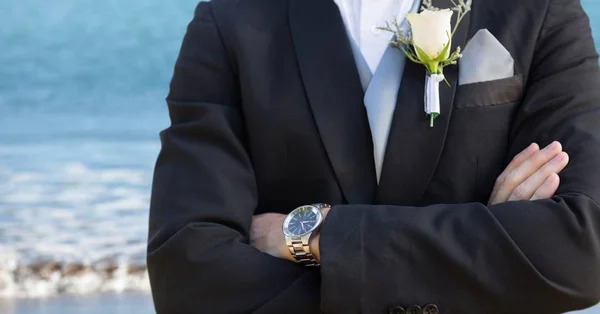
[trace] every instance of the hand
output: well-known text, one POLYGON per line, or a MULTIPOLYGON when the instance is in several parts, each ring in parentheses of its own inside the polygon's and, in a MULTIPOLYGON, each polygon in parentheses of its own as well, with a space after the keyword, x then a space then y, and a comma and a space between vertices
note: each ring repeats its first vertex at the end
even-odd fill
POLYGON ((497 180, 489 201, 490 205, 511 201, 535 200, 548 198, 552 197, 558 188, 560 181, 558 173, 564 169, 568 163, 569 157, 567 153, 562 151, 562 147, 560 143, 555 141, 542 150, 534 143, 513 158, 511 162, 497 180))
POLYGON ((274 213, 267 213, 253 216, 253 219, 250 232, 250 244, 261 251, 275 257, 294 260, 286 244, 282 228, 286 215, 274 213))

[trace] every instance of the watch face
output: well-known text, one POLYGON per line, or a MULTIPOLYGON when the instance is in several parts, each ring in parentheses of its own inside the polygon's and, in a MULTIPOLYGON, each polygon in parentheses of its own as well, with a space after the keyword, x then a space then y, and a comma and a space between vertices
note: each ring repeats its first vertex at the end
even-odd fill
POLYGON ((295 237, 302 236, 309 233, 314 231, 319 225, 321 223, 322 217, 321 213, 317 207, 313 206, 303 206, 296 209, 289 214, 286 218, 284 222, 284 226, 283 231, 288 236, 295 237))

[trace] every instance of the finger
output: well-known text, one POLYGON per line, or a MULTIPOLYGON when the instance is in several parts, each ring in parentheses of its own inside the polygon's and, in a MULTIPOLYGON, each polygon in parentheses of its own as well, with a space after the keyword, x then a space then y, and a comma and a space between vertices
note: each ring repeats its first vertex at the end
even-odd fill
POLYGON ((525 149, 514 157, 506 168, 504 172, 502 173, 508 173, 515 169, 517 167, 530 157, 540 150, 540 146, 536 143, 532 143, 525 149))
POLYGON ((556 156, 517 187, 509 197, 508 201, 523 200, 529 200, 551 174, 556 174, 563 170, 568 163, 569 157, 566 152, 560 152, 556 156))
POLYGON ((531 200, 547 199, 552 197, 556 192, 558 188, 560 183, 560 179, 558 174, 552 173, 537 190, 532 197, 531 200))
POLYGON ((562 147, 559 142, 555 141, 525 160, 518 166, 511 171, 500 181, 500 185, 495 196, 495 203, 508 201, 509 197, 517 187, 549 161, 562 151, 562 147))
POLYGON ((530 157, 534 154, 539 151, 539 145, 536 143, 532 143, 525 149, 515 156, 511 161, 507 167, 500 175, 496 181, 493 190, 491 194, 489 203, 492 203, 496 196, 498 190, 501 185, 501 183, 504 179, 508 173, 518 166, 525 160, 530 157))

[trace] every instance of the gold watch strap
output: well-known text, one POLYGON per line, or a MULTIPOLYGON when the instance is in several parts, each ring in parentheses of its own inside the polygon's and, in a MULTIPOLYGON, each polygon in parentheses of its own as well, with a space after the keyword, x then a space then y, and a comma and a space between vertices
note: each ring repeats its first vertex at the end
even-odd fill
POLYGON ((316 203, 318 204, 313 204, 313 206, 315 206, 321 210, 325 208, 331 208, 331 205, 323 203, 316 203))
MULTIPOLYGON (((309 244, 311 234, 303 237, 293 238, 286 238, 286 242, 289 250, 292 256, 301 264, 305 266, 320 266, 320 264, 311 252, 309 244)), ((312 204, 320 210, 324 208, 330 208, 331 206, 327 204, 322 203, 312 204)))
POLYGON ((309 243, 309 237, 305 237, 301 238, 290 238, 286 241, 291 254, 299 263, 305 266, 320 266, 319 262, 316 259, 310 250, 309 243))

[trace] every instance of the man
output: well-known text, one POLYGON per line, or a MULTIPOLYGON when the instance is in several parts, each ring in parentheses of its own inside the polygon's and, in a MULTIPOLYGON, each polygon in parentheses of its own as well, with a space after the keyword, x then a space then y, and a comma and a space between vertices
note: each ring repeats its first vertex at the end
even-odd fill
MULTIPOLYGON (((449 84, 440 86, 441 113, 432 129, 423 112, 425 68, 402 58, 397 69, 400 78, 384 158, 375 158, 373 142, 382 140, 370 132, 379 122, 368 119, 373 106, 365 95, 388 93, 387 79, 375 88, 380 62, 384 62, 391 34, 383 40, 369 38, 370 25, 381 25, 393 15, 401 18, 420 4, 405 0, 367 1, 321 0, 217 0, 200 4, 188 29, 175 70, 168 101, 172 125, 160 135, 163 147, 156 166, 151 205, 148 265, 157 313, 444 313, 561 313, 590 306, 600 299, 600 78, 588 19, 577 0, 475 0, 452 40, 453 47, 462 46, 483 29, 487 40, 503 48, 482 50, 489 57, 505 48, 514 63, 506 66, 514 76, 466 83, 464 69, 473 66, 474 54, 444 71, 449 84), (312 215, 323 217, 321 225, 312 215)), ((451 0, 433 0, 435 7, 453 7, 451 0)), ((372 27, 372 36, 388 36, 372 27)))

